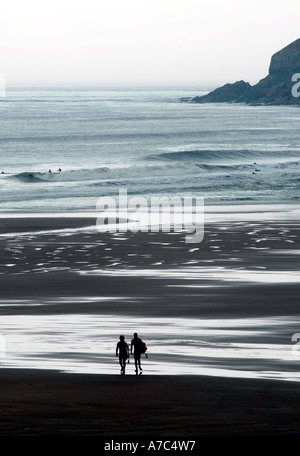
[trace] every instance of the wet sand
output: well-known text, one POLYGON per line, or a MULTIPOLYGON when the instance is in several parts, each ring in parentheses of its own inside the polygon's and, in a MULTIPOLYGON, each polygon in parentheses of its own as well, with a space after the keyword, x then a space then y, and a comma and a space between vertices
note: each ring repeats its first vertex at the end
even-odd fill
MULTIPOLYGON (((204 241, 199 244, 185 244, 185 234, 171 233, 98 233, 94 227, 96 221, 92 218, 40 218, 26 219, 20 218, 0 219, 0 239, 1 251, 0 274, 1 297, 5 299, 34 299, 42 301, 48 298, 100 296, 106 298, 121 296, 116 302, 105 301, 68 306, 58 303, 50 306, 44 305, 40 309, 41 313, 72 312, 83 312, 120 313, 128 315, 206 317, 243 316, 298 315, 300 231, 299 220, 286 221, 276 220, 276 212, 272 221, 228 221, 206 224, 204 241), (122 298, 132 298, 124 304, 122 298), (77 227, 78 231, 71 230, 77 227)), ((8 305, 0 308, 1 315, 23 310, 31 314, 32 309, 21 304, 17 309, 8 305)), ((36 313, 40 310, 35 308, 32 312, 36 313)))
MULTIPOLYGON (((78 315, 114 316, 120 320, 126 317, 149 319, 153 318, 216 319, 260 319, 289 318, 289 324, 275 329, 273 333, 257 332, 250 342, 291 346, 291 335, 299 331, 299 219, 277 217, 275 212, 270 220, 250 216, 247 220, 236 218, 206 224, 204 241, 200 244, 186 244, 183 233, 99 233, 95 231, 93 218, 9 218, 0 219, 1 249, 0 282, 1 296, 0 314, 4 317, 62 317, 78 315)), ((0 383, 1 435, 255 435, 296 434, 300 433, 298 407, 299 381, 260 380, 251 378, 234 378, 234 368, 231 377, 206 376, 200 367, 198 375, 150 375, 146 368, 142 376, 128 375, 124 377, 113 375, 64 373, 59 370, 40 370, 38 360, 36 369, 13 369, 3 360, 0 383)), ((297 373, 297 360, 282 360, 287 369, 297 373)), ((235 368, 243 369, 247 360, 237 359, 235 368)), ((183 361, 175 352, 175 360, 183 361)), ((225 358, 222 367, 229 367, 225 358)), ((271 372, 276 363, 269 366, 271 372)))

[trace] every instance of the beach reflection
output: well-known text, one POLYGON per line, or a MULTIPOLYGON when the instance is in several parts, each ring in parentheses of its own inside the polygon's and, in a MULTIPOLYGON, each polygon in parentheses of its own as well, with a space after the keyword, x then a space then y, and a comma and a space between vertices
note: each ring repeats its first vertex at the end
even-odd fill
MULTIPOLYGON (((61 314, 61 315, 5 315, 1 317, 1 333, 6 342, 6 352, 1 354, 1 367, 53 369, 74 373, 107 374, 119 374, 118 360, 115 356, 115 347, 120 334, 124 334, 128 343, 131 339, 136 330, 148 346, 148 360, 143 356, 142 362, 144 375, 198 375, 278 379, 294 381, 300 381, 299 357, 293 348, 294 344, 291 340, 294 329, 300 323, 293 317, 226 319, 169 318, 137 318, 120 315, 61 314)), ((132 358, 126 369, 126 375, 134 375, 134 363, 132 358)), ((11 304, 19 305, 19 301, 11 304)))
MULTIPOLYGON (((290 271, 280 270, 266 271, 259 267, 255 270, 251 270, 243 267, 237 268, 222 267, 218 266, 212 267, 189 266, 191 267, 178 267, 173 269, 169 268, 149 269, 96 269, 89 271, 80 271, 79 273, 83 275, 90 275, 125 276, 136 276, 153 277, 157 279, 162 279, 166 278, 188 280, 206 280, 211 282, 211 286, 216 286, 216 282, 233 282, 236 284, 243 282, 248 283, 250 282, 267 284, 268 283, 299 283, 300 279, 300 271, 290 271)), ((181 284, 174 286, 186 287, 190 287, 194 285, 181 284)), ((197 283, 195 286, 199 286, 197 283)))

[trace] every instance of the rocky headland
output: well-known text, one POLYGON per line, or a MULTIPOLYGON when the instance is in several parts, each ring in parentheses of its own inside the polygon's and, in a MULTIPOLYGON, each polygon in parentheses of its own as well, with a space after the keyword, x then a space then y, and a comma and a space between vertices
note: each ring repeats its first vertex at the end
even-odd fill
POLYGON ((245 103, 253 105, 300 105, 300 84, 296 84, 300 79, 300 38, 299 38, 272 56, 269 68, 269 72, 267 76, 254 85, 250 85, 249 83, 242 80, 234 83, 228 83, 223 86, 216 89, 203 96, 198 96, 189 99, 187 98, 181 100, 199 103, 245 103), (299 78, 296 77, 299 72, 299 78))

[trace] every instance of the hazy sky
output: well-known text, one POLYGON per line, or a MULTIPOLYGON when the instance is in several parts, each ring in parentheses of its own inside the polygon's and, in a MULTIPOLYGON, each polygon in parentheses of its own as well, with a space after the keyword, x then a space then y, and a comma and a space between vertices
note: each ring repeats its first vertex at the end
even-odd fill
POLYGON ((203 85, 230 82, 242 79, 255 83, 267 74, 271 55, 278 50, 300 37, 300 0, 294 0, 155 0, 87 0, 83 1, 55 0, 50 1, 32 0, 11 0, 2 3, 0 33, 0 73, 5 75, 7 86, 24 84, 53 85, 57 84, 104 85, 203 85))

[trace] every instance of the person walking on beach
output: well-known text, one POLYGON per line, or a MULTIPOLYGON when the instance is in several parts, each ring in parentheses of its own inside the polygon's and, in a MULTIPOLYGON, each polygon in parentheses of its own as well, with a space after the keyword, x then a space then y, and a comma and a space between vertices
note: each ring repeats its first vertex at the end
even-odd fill
POLYGON ((127 344, 123 335, 120 335, 120 340, 117 344, 116 349, 116 356, 119 356, 119 363, 121 367, 121 375, 125 375, 126 362, 129 357, 129 349, 128 344, 127 344))
POLYGON ((131 342, 131 355, 134 347, 134 355, 135 365, 135 369, 136 375, 138 372, 138 368, 142 371, 141 363, 142 345, 142 340, 139 338, 137 333, 134 333, 134 336, 131 342))

